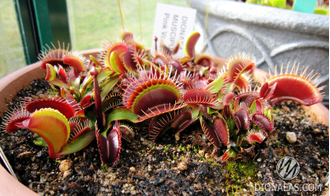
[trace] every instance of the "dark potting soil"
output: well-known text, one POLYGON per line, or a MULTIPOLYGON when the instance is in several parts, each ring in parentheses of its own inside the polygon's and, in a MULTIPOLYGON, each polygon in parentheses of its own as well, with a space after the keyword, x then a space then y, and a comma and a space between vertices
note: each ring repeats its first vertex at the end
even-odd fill
MULTIPOLYGON (((284 102, 276 105, 274 109, 275 122, 273 131, 265 142, 248 152, 243 152, 244 156, 239 155, 236 159, 221 164, 218 160, 226 148, 215 149, 206 138, 197 123, 191 126, 176 137, 171 132, 164 135, 159 142, 154 143, 145 136, 144 123, 137 126, 135 140, 131 143, 124 141, 118 163, 113 166, 102 166, 95 140, 87 148, 58 160, 50 159, 48 155, 48 148, 37 146, 33 142, 35 138, 34 134, 28 130, 18 130, 17 132, 8 134, 4 130, 0 130, 0 145, 4 151, 20 181, 29 188, 41 195, 196 195, 321 195, 329 188, 325 185, 328 181, 327 177, 329 170, 329 131, 327 126, 313 122, 312 118, 306 115, 303 107, 293 102, 284 102), (299 161, 300 171, 297 177, 291 180, 282 180, 276 170, 277 162, 286 155, 299 161), (286 138, 286 132, 295 132, 298 141, 290 144, 286 138)), ((46 93, 50 86, 43 80, 35 80, 28 89, 21 90, 13 102, 7 104, 12 107, 17 105, 27 96, 46 93)))

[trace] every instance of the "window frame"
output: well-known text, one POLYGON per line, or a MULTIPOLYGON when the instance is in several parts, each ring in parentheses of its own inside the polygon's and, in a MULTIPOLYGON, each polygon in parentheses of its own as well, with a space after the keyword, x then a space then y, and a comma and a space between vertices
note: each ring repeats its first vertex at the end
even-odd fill
POLYGON ((52 42, 56 47, 58 43, 63 43, 71 45, 71 40, 70 36, 69 21, 66 0, 59 0, 55 1, 49 0, 14 0, 14 4, 20 33, 25 57, 26 64, 28 65, 38 61, 38 56, 41 51, 45 51, 48 44, 52 49, 52 42))

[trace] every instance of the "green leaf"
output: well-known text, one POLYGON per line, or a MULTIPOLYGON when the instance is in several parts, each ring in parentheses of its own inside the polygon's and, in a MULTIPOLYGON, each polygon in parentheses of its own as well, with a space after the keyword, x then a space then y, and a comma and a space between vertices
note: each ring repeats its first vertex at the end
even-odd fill
POLYGON ((229 117, 226 121, 229 129, 231 131, 235 131, 236 126, 235 123, 234 119, 230 118, 229 117))
POLYGON ((192 119, 193 119, 197 118, 200 112, 200 107, 192 107, 191 113, 192 117, 192 119))
POLYGON ((217 101, 222 102, 224 95, 220 93, 218 93, 216 97, 217 101))
POLYGON ((121 108, 117 108, 112 111, 107 117, 107 127, 109 127, 109 126, 112 121, 119 120, 127 120, 132 122, 136 122, 139 116, 131 111, 132 110, 123 107, 121 108))
POLYGON ((270 121, 272 118, 272 110, 271 109, 267 109, 263 111, 264 115, 266 115, 269 119, 270 121))
POLYGON ((106 78, 112 74, 114 72, 108 67, 106 67, 102 69, 99 73, 97 77, 99 83, 100 83, 106 78))
POLYGON ((255 4, 259 4, 259 0, 246 0, 245 4, 246 3, 255 4))
POLYGON ((227 93, 228 92, 233 92, 233 91, 235 88, 236 87, 235 83, 228 83, 226 86, 227 93))
POLYGON ((48 82, 56 86, 61 87, 68 89, 71 87, 68 85, 68 84, 57 78, 56 78, 53 80, 48 82))
POLYGON ((208 85, 206 89, 210 91, 212 93, 216 93, 220 91, 223 86, 223 78, 221 77, 219 77, 213 81, 208 85))
POLYGON ((95 139, 95 132, 94 130, 90 130, 83 133, 78 137, 70 142, 71 143, 66 144, 62 149, 57 155, 59 157, 61 157, 65 155, 71 154, 85 148, 86 147, 95 139))
POLYGON ((37 135, 36 139, 33 141, 34 144, 38 146, 46 147, 47 146, 47 142, 41 137, 37 135))
POLYGON ((210 114, 210 115, 215 113, 219 111, 214 109, 213 109, 209 107, 207 107, 207 113, 210 114))
POLYGON ((252 114, 254 114, 255 113, 257 108, 256 101, 255 99, 251 105, 249 113, 252 114))
POLYGON ((261 5, 268 6, 272 6, 270 2, 267 0, 261 0, 260 6, 261 5))
POLYGON ((100 65, 101 66, 102 65, 101 62, 100 62, 92 55, 89 56, 93 63, 97 64, 95 65, 100 65))
POLYGON ((82 84, 80 86, 80 91, 83 96, 84 96, 86 91, 88 91, 89 87, 92 86, 93 82, 93 77, 91 75, 87 75, 84 79, 82 84))
POLYGON ((101 94, 101 100, 105 100, 104 99, 106 96, 113 88, 117 83, 118 82, 120 77, 118 76, 120 75, 116 75, 114 76, 113 76, 109 79, 100 85, 100 88, 102 88, 102 90, 100 94, 101 94))
POLYGON ((276 7, 279 8, 284 8, 286 4, 286 0, 268 0, 271 5, 276 7))
POLYGON ((78 77, 77 78, 71 81, 71 86, 75 88, 75 89, 79 89, 81 81, 81 79, 82 78, 78 77))

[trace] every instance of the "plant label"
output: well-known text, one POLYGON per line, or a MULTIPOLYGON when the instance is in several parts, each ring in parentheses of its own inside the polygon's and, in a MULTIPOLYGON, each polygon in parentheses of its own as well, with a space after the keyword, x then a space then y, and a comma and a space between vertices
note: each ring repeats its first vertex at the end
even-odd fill
POLYGON ((155 42, 154 40, 157 36, 157 50, 159 50, 162 43, 168 46, 171 50, 175 47, 177 43, 180 43, 180 48, 177 55, 183 56, 185 55, 184 48, 185 42, 190 34, 192 33, 195 21, 196 13, 195 9, 171 5, 160 3, 157 4, 156 12, 152 42, 152 53, 155 54, 155 42))

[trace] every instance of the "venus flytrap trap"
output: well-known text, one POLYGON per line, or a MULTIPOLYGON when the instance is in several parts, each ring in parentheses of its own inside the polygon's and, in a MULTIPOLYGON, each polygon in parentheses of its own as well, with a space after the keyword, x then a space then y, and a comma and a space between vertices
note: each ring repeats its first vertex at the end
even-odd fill
MULTIPOLYGON (((223 162, 232 157, 240 157, 253 152, 262 143, 273 130, 274 124, 272 109, 275 103, 287 100, 292 100, 304 105, 311 105, 321 102, 323 96, 320 92, 321 88, 313 84, 319 75, 308 73, 306 68, 298 75, 298 67, 288 70, 281 67, 279 73, 268 78, 262 86, 252 87, 252 80, 255 68, 255 60, 253 56, 240 53, 232 56, 224 67, 216 67, 211 57, 205 55, 196 56, 194 48, 200 35, 197 31, 192 33, 185 45, 186 56, 180 58, 176 55, 179 45, 172 49, 162 44, 155 54, 151 54, 144 46, 135 40, 132 33, 125 32, 122 36, 122 41, 115 41, 107 43, 102 53, 96 58, 91 56, 89 60, 61 46, 49 48, 39 56, 42 63, 41 68, 47 71, 46 80, 58 92, 31 97, 27 97, 20 107, 7 115, 4 124, 8 133, 15 131, 20 128, 26 128, 39 135, 47 143, 50 158, 59 158, 78 151, 89 145, 96 137, 102 164, 115 164, 119 159, 122 143, 121 138, 125 139, 128 143, 133 141, 136 133, 134 127, 141 123, 148 123, 147 129, 149 138, 155 142, 164 137, 164 132, 173 131, 179 134, 194 123, 198 123, 210 142, 217 148, 221 149, 223 154, 220 158, 208 160, 223 162)), ((165 145, 163 153, 167 151, 169 147, 165 145)), ((180 144, 179 149, 186 151, 180 144)), ((193 150, 198 151, 194 146, 193 150)))

